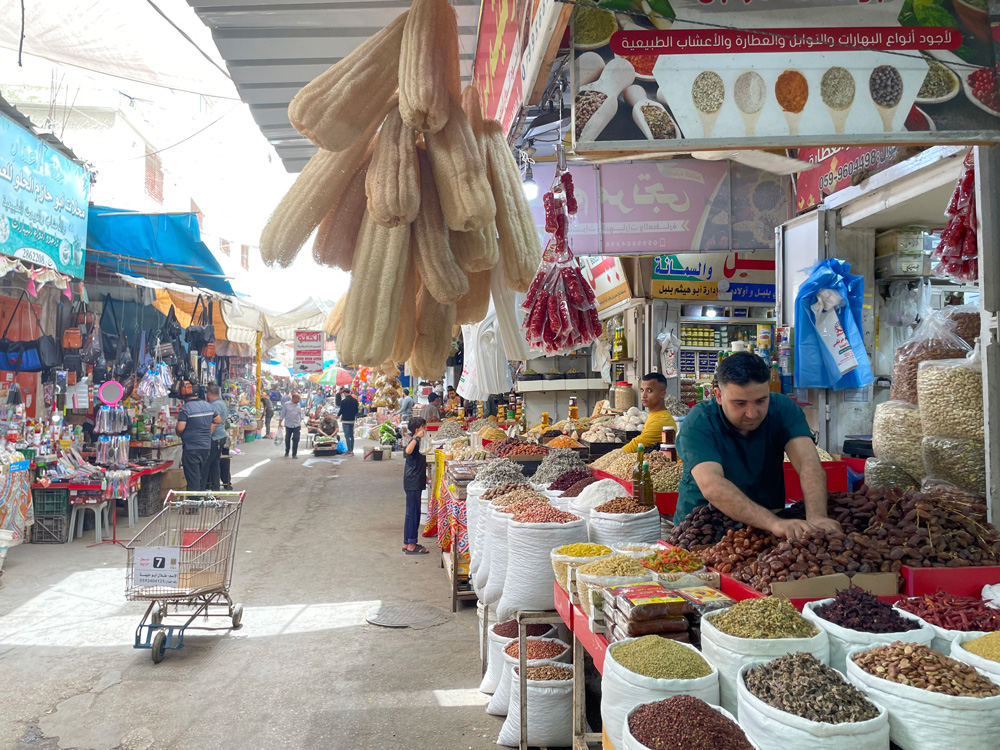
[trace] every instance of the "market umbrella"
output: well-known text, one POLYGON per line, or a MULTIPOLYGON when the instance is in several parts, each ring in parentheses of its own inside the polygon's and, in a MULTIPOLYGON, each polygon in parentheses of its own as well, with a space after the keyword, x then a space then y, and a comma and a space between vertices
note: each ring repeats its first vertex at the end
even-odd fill
POLYGON ((339 367, 331 367, 323 372, 318 381, 320 385, 346 386, 351 384, 353 380, 353 375, 348 371, 339 367))

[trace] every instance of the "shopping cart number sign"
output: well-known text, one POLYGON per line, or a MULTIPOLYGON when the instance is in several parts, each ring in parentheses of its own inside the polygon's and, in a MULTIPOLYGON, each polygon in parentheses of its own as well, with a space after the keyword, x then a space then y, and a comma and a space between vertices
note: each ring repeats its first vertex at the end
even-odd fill
POLYGON ((138 547, 135 552, 133 567, 134 585, 141 586, 178 587, 179 567, 180 547, 138 547))

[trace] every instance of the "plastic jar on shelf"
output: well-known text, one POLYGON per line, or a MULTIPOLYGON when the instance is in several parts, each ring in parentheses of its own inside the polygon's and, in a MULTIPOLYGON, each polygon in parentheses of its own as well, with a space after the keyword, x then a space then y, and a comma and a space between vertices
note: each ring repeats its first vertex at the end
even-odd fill
POLYGON ((624 381, 618 381, 614 389, 614 408, 619 411, 623 412, 635 406, 636 402, 634 390, 628 382, 624 381))

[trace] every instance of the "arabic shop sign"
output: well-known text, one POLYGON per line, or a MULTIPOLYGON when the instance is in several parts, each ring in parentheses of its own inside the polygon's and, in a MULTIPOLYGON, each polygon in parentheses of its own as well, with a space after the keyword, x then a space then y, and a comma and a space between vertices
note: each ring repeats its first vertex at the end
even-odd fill
POLYGON ((630 299, 631 295, 629 283, 620 259, 614 256, 609 257, 601 256, 588 256, 580 258, 580 262, 584 277, 594 290, 598 305, 598 310, 603 310, 623 301, 630 299))
POLYGON ((651 296, 655 298, 689 300, 721 300, 737 302, 775 302, 775 263, 773 251, 745 251, 747 252, 666 255, 654 259, 652 274, 651 296))
POLYGON ((1000 109, 996 109, 996 56, 986 12, 959 0, 744 0, 673 0, 661 12, 672 20, 616 16, 610 10, 631 7, 628 0, 602 0, 600 8, 574 10, 574 143, 577 151, 674 151, 733 148, 881 145, 905 143, 979 143, 1000 141, 1000 109), (608 35, 595 42, 596 27, 608 35), (598 23, 592 14, 606 14, 598 23))
MULTIPOLYGON (((573 253, 580 256, 643 255, 740 250, 774 250, 774 228, 793 217, 787 179, 750 167, 725 161, 713 162, 681 158, 655 162, 649 161, 595 166, 574 164, 570 165, 579 209, 568 230, 573 253)), ((540 237, 545 245, 543 194, 553 182, 554 166, 550 163, 535 163, 533 171, 540 195, 530 202, 540 237)))
POLYGON ((79 278, 84 277, 84 259, 90 184, 88 172, 4 116, 0 114, 0 253, 11 256, 79 278))
POLYGON ((796 179, 796 212, 805 211, 821 203, 825 197, 859 182, 863 178, 887 168, 895 160, 898 150, 895 146, 880 147, 830 148, 800 148, 796 158, 811 164, 821 164, 818 168, 799 173, 796 179))

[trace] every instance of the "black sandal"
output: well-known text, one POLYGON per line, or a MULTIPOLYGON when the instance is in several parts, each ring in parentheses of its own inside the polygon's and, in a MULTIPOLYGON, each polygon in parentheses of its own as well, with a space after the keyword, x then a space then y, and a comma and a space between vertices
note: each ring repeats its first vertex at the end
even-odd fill
POLYGON ((423 554, 429 554, 429 550, 425 547, 421 545, 417 544, 413 550, 404 550, 404 554, 410 555, 423 554))

